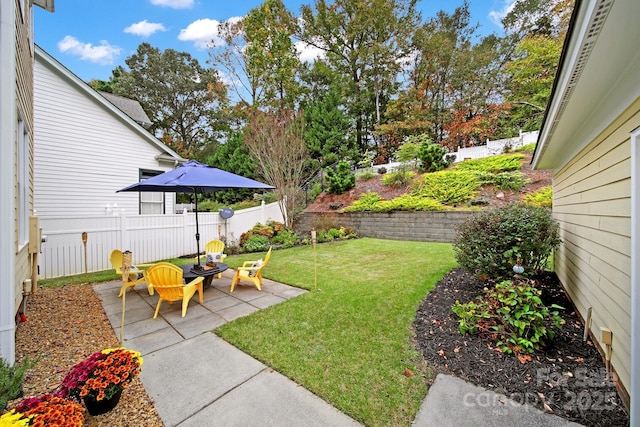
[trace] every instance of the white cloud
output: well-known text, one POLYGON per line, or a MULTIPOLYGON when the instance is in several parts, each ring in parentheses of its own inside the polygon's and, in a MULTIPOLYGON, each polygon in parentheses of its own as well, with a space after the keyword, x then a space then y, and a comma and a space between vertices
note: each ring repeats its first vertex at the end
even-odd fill
POLYGON ((159 31, 167 31, 163 24, 159 23, 149 23, 146 19, 137 23, 132 24, 124 29, 124 32, 140 36, 147 37, 159 31))
POLYGON ((83 43, 74 37, 67 35, 58 44, 59 50, 63 53, 68 53, 72 55, 79 56, 81 60, 86 60, 103 65, 113 64, 121 52, 121 48, 110 45, 107 41, 103 40, 101 41, 99 46, 94 46, 90 43, 83 43))
POLYGON ((323 50, 307 44, 307 43, 300 41, 294 43, 296 50, 297 50, 299 59, 303 62, 312 62, 319 58, 323 58, 325 55, 325 51, 323 50))
POLYGON ((502 23, 501 22, 504 17, 512 10, 517 0, 503 0, 503 8, 499 10, 491 10, 488 15, 489 19, 497 26, 502 27, 502 23))
POLYGON ((194 0, 150 0, 151 4, 158 6, 167 7, 175 9, 184 9, 191 8, 194 4, 194 0))
POLYGON ((178 40, 193 42, 197 48, 206 49, 224 44, 223 40, 219 37, 220 22, 218 21, 206 18, 208 19, 200 19, 193 22, 184 29, 181 30, 178 36, 178 40))

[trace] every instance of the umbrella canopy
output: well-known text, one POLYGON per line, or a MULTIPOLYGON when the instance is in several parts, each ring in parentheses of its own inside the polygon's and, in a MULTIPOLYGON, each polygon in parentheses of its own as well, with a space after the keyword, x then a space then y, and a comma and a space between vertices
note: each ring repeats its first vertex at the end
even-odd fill
POLYGON ((195 200, 196 212, 196 237, 198 260, 199 266, 199 241, 200 237, 199 232, 197 202, 197 194, 224 190, 245 188, 252 189, 275 189, 273 186, 203 164, 194 160, 190 160, 176 168, 145 180, 131 185, 117 191, 118 192, 134 191, 141 192, 183 192, 196 194, 195 200))

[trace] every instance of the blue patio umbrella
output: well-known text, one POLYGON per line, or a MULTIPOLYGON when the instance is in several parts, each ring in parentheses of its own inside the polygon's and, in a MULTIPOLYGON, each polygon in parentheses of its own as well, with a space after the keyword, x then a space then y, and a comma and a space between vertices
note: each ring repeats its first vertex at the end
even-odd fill
MULTIPOLYGON (((203 164, 194 160, 190 160, 176 168, 119 190, 117 192, 133 191, 142 192, 176 192, 193 193, 195 197, 196 241, 197 245, 197 254, 200 255, 199 244, 200 237, 198 219, 197 194, 234 189, 272 189, 276 187, 203 164)), ((200 265, 200 260, 198 255, 198 265, 200 265)))

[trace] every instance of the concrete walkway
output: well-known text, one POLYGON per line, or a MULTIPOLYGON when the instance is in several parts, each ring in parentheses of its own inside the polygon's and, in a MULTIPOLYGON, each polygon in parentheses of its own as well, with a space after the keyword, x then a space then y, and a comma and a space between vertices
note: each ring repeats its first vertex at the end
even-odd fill
MULTIPOLYGON (((140 378, 165 426, 195 427, 204 426, 356 426, 360 424, 299 385, 234 347, 210 331, 225 323, 302 294, 306 291, 265 279, 262 292, 249 285, 238 285, 233 293, 228 292, 233 271, 226 271, 222 278, 213 280, 212 286, 204 290, 204 300, 201 306, 197 301, 197 295, 191 300, 186 316, 181 318, 181 303, 163 303, 158 318, 153 318, 158 295, 149 296, 144 284, 126 293, 123 346, 140 351, 145 359, 140 378)), ((419 427, 442 426, 578 426, 562 419, 474 386, 454 377, 438 375, 422 405, 413 425, 419 427)), ((115 281, 94 285, 116 334, 120 338, 123 300, 117 296, 122 282, 115 281)))
MULTIPOLYGON (((149 296, 144 284, 126 293, 123 346, 140 351, 145 359, 140 378, 165 426, 358 426, 359 424, 312 393, 239 350, 215 335, 211 330, 225 323, 302 294, 307 291, 266 280, 260 292, 252 285, 238 285, 233 293, 229 293, 232 271, 226 271, 222 278, 213 280, 212 286, 204 290, 203 305, 197 303, 197 294, 192 298, 185 317, 181 318, 181 303, 163 303, 158 318, 152 319, 159 296, 149 296)), ((122 299, 117 297, 121 284, 120 280, 94 285, 117 337, 121 337, 122 299)))

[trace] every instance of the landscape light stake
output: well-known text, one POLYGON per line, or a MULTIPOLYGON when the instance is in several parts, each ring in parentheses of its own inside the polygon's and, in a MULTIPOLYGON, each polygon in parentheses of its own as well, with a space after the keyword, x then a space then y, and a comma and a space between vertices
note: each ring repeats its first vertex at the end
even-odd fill
POLYGON ((128 251, 123 252, 122 263, 122 311, 120 331, 120 347, 123 343, 123 337, 125 317, 125 303, 127 291, 126 287, 128 282, 130 268, 132 264, 132 252, 128 251))
POLYGON ((316 247, 317 239, 316 230, 312 228, 311 233, 312 243, 314 255, 314 290, 318 291, 317 290, 317 264, 316 247))
POLYGON ((87 285, 89 282, 88 277, 88 273, 87 252, 87 247, 88 233, 86 232, 82 232, 82 240, 84 248, 84 254, 85 274, 86 281, 87 285))

